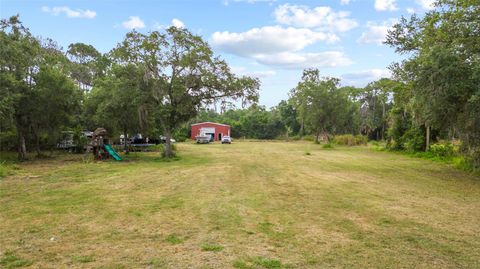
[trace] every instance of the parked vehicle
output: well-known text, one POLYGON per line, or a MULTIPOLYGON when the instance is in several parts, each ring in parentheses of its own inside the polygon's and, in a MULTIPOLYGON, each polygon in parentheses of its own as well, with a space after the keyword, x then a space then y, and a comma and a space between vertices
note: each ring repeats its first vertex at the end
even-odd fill
POLYGON ((62 149, 71 152, 81 152, 85 150, 87 141, 89 139, 92 137, 93 132, 89 131, 83 131, 79 133, 77 133, 73 131, 64 131, 62 132, 61 133, 61 138, 57 144, 56 146, 58 149, 62 149))
MULTIPOLYGON (((162 136, 164 135, 160 136, 160 139, 161 143, 164 143, 162 144, 166 143, 166 136, 162 136)), ((171 143, 175 143, 177 141, 175 139, 171 138, 170 141, 171 143)))
POLYGON ((200 135, 195 137, 197 145, 198 144, 206 144, 210 143, 211 139, 211 137, 212 136, 208 135, 201 136, 200 135))
POLYGON ((221 142, 223 144, 231 144, 232 140, 230 136, 223 136, 221 142))

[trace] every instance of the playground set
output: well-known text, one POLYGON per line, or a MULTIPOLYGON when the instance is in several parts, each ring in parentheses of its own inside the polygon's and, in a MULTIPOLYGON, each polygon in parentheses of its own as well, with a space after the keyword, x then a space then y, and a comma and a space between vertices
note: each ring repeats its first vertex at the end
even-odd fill
POLYGON ((122 159, 118 154, 112 147, 107 136, 107 131, 103 128, 97 128, 92 134, 91 138, 87 146, 84 158, 85 159, 87 158, 90 152, 94 154, 93 155, 95 160, 103 160, 107 159, 111 157, 117 161, 121 161, 122 159))

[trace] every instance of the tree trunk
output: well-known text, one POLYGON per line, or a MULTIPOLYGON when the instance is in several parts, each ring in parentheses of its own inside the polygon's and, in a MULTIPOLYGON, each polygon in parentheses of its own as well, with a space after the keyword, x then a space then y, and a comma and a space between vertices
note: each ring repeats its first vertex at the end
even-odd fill
POLYGON ((315 139, 315 143, 317 143, 318 145, 319 141, 319 137, 320 133, 318 130, 316 133, 315 139))
POLYGON ((428 123, 425 124, 426 128, 426 144, 425 151, 428 151, 429 150, 430 142, 430 127, 428 123))
POLYGON ((37 157, 40 157, 41 156, 40 143, 40 136, 37 134, 35 134, 35 138, 36 148, 37 157))
POLYGON ((18 137, 19 141, 18 142, 18 159, 21 160, 25 160, 26 158, 26 147, 25 138, 22 132, 20 131, 19 130, 18 137))
POLYGON ((304 135, 304 120, 302 117, 301 124, 299 132, 300 137, 303 137, 304 135))
POLYGON ((171 137, 171 132, 169 129, 165 134, 166 139, 165 143, 164 156, 166 158, 170 158, 174 157, 172 148, 171 141, 170 142, 172 135, 171 137))
POLYGON ((124 130, 124 148, 125 154, 129 154, 129 152, 127 140, 127 132, 128 131, 124 130))
POLYGON ((381 140, 384 141, 385 125, 385 104, 386 103, 382 102, 382 127, 381 140))

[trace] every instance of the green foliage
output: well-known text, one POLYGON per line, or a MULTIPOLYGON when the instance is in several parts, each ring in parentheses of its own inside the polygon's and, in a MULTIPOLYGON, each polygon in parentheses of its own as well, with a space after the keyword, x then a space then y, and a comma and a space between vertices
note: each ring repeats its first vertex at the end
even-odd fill
POLYGON ((234 268, 241 269, 251 269, 256 268, 275 269, 286 268, 288 267, 281 262, 281 261, 264 257, 259 256, 257 257, 250 257, 245 260, 238 260, 234 261, 233 266, 234 268))
POLYGON ((299 116, 304 123, 306 128, 314 134, 318 143, 320 134, 335 134, 347 125, 350 121, 352 114, 350 110, 352 106, 347 94, 343 91, 338 89, 339 80, 335 78, 321 78, 318 69, 306 69, 303 73, 302 80, 291 92, 291 99, 299 113, 299 116))
POLYGON ((444 142, 442 143, 437 143, 430 146, 429 151, 431 154, 437 157, 444 158, 449 158, 454 156, 458 150, 456 151, 452 143, 444 142))
POLYGON ((79 112, 81 94, 68 75, 68 61, 56 43, 49 39, 42 40, 33 37, 27 28, 23 26, 18 15, 1 20, 0 45, 0 59, 1 95, 7 97, 0 102, 0 126, 4 127, 6 122, 10 130, 14 129, 17 136, 15 143, 16 147, 19 151, 19 159, 25 159, 27 147, 34 146, 39 154, 42 144, 46 144, 50 147, 55 146, 57 135, 60 130, 69 124, 74 114, 79 112))
POLYGON ((9 173, 9 169, 4 161, 2 162, 0 162, 0 178, 2 178, 8 175, 9 173))
POLYGON ((338 135, 334 137, 333 142, 334 143, 339 145, 354 146, 363 145, 367 145, 368 141, 368 139, 366 136, 360 135, 354 135, 349 134, 345 135, 338 135))
POLYGON ((162 33, 155 31, 145 34, 134 31, 128 33, 123 41, 111 53, 115 62, 122 66, 127 65, 132 65, 138 70, 143 70, 142 74, 149 74, 141 76, 140 80, 143 84, 142 88, 147 98, 146 104, 150 109, 155 121, 163 128, 167 141, 164 157, 173 157, 173 152, 170 146, 171 135, 181 126, 196 116, 199 108, 205 105, 220 103, 223 107, 233 103, 229 101, 240 101, 244 104, 256 101, 258 97, 259 80, 247 77, 237 77, 231 72, 226 62, 213 55, 213 51, 201 37, 193 34, 186 29, 171 26, 162 33))
MULTIPOLYGON (((417 124, 436 129, 445 133, 455 131, 462 141, 462 151, 465 158, 471 161, 474 169, 480 169, 480 121, 478 116, 480 111, 480 93, 478 86, 480 82, 480 36, 478 32, 480 25, 478 18, 480 13, 480 6, 477 1, 465 0, 454 1, 450 0, 438 0, 434 2, 438 8, 431 11, 421 18, 414 15, 410 19, 402 18, 388 34, 386 43, 395 48, 397 52, 410 55, 403 63, 393 65, 394 75, 412 87, 410 102, 410 111, 413 119, 417 124)), ((418 141, 412 143, 419 145, 418 141)))
POLYGON ((183 243, 184 241, 184 239, 180 237, 176 234, 169 234, 165 239, 165 241, 173 245, 183 243))
POLYGON ((13 174, 13 171, 19 169, 18 165, 15 164, 16 160, 16 158, 15 160, 13 155, 10 159, 12 160, 8 160, 8 157, 3 160, 0 160, 0 179, 9 175, 13 174))
POLYGON ((201 247, 202 251, 206 251, 217 252, 221 251, 225 248, 223 246, 216 244, 205 243, 204 245, 203 243, 201 247))
POLYGON ((323 144, 322 147, 324 149, 333 149, 335 147, 333 143, 325 143, 327 144, 323 144))
POLYGON ((74 256, 73 255, 72 260, 79 263, 89 263, 95 261, 94 255, 89 255, 85 256, 74 256))
POLYGON ((421 128, 417 127, 416 128, 412 128, 408 130, 405 133, 401 138, 402 139, 398 142, 403 146, 400 147, 410 152, 419 151, 423 151, 425 148, 425 136, 424 132, 421 128))
POLYGON ((0 264, 3 268, 7 269, 23 267, 27 267, 33 264, 33 262, 29 260, 18 257, 14 252, 8 251, 3 254, 3 257, 0 258, 0 264))

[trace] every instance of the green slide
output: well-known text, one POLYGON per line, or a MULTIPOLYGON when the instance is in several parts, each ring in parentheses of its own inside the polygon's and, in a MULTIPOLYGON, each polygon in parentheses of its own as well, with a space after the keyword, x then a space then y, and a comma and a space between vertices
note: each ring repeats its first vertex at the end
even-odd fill
POLYGON ((104 147, 105 149, 109 154, 111 156, 116 160, 119 161, 123 160, 122 159, 113 149, 110 144, 104 144, 104 147))

